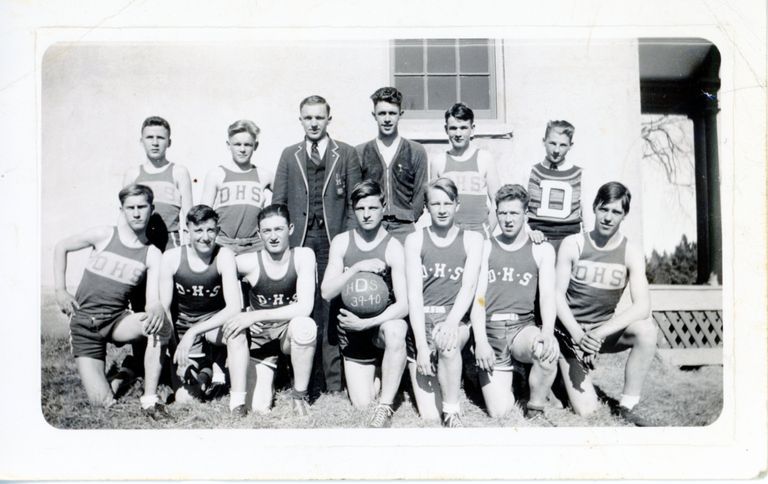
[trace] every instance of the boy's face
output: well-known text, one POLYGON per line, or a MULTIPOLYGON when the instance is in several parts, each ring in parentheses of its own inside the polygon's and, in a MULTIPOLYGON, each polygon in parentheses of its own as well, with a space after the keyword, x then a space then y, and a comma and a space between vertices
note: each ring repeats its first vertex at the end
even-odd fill
POLYGON ((501 201, 497 206, 496 212, 499 226, 502 234, 505 238, 510 239, 516 238, 526 223, 526 219, 525 210, 522 201, 516 199, 501 201))
POLYGON ((300 111, 300 121, 308 139, 312 141, 318 141, 325 137, 327 132, 327 127, 331 119, 328 113, 327 105, 323 104, 305 104, 300 111))
POLYGON ((218 236, 219 228, 217 222, 213 219, 209 219, 200 223, 199 225, 191 222, 187 224, 192 244, 195 250, 201 254, 207 254, 213 251, 217 234, 218 236))
POLYGON ((354 212, 360 228, 368 232, 378 230, 382 220, 383 214, 383 205, 379 196, 373 195, 361 199, 354 205, 354 212))
POLYGON ((612 202, 601 205, 595 208, 595 228, 600 235, 606 238, 612 237, 618 230, 626 214, 622 206, 621 200, 617 200, 612 202))
POLYGON ((546 160, 555 165, 562 163, 565 159, 566 155, 570 149, 572 145, 570 138, 566 134, 558 133, 552 130, 547 135, 547 136, 544 140, 544 144, 546 152, 546 160))
POLYGON ((121 208, 124 217, 129 226, 135 231, 138 232, 145 230, 153 210, 153 205, 149 203, 145 195, 133 195, 125 198, 121 208))
POLYGON ((474 130, 474 124, 468 120, 461 120, 451 116, 446 122, 445 129, 452 147, 457 150, 462 150, 468 147, 474 130))
POLYGON ((258 144, 256 139, 249 132, 241 132, 235 134, 228 139, 227 144, 231 152, 233 161, 239 164, 245 164, 249 163, 254 152, 258 144))
POLYGON ((450 228, 453 224, 455 213, 458 207, 456 202, 451 200, 447 193, 437 188, 431 188, 428 192, 428 197, 427 208, 431 218, 432 224, 437 227, 444 228, 450 228))
POLYGON ((379 134, 383 136, 393 136, 397 134, 399 120, 403 112, 398 105, 379 100, 374 107, 372 114, 377 123, 379 134))
POLYGON ((168 131, 164 126, 147 126, 142 129, 141 142, 146 154, 147 158, 151 160, 156 161, 165 159, 166 151, 171 144, 171 142, 168 131))
POLYGON ((267 217, 262 220, 259 227, 260 235, 265 245, 265 250, 271 254, 280 256, 284 251, 288 249, 289 237, 293 230, 293 225, 288 223, 284 217, 279 215, 273 215, 267 217))

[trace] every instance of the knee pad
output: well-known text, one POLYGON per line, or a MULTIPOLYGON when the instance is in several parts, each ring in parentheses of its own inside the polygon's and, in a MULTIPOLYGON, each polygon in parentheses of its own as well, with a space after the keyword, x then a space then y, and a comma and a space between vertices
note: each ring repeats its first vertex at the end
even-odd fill
POLYGON ((311 318, 307 317, 298 317, 290 321, 289 328, 292 343, 302 346, 308 346, 315 343, 317 336, 317 326, 311 318))

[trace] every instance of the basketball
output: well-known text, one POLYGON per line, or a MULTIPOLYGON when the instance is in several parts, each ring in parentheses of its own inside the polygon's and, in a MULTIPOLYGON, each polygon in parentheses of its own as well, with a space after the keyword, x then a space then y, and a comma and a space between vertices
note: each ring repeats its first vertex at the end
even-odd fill
POLYGON ((387 307, 389 293, 388 288, 384 280, 381 276, 370 272, 360 272, 351 279, 344 288, 341 295, 345 308, 360 317, 370 317, 378 315, 387 307))

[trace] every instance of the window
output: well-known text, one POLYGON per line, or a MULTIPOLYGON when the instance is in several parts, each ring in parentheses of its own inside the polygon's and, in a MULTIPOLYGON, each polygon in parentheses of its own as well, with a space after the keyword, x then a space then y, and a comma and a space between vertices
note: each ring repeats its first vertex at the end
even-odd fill
POLYGON ((403 39, 393 41, 392 67, 394 86, 404 94, 403 108, 408 111, 411 116, 425 118, 442 117, 446 109, 459 100, 472 108, 478 118, 496 117, 495 43, 488 39, 403 39))

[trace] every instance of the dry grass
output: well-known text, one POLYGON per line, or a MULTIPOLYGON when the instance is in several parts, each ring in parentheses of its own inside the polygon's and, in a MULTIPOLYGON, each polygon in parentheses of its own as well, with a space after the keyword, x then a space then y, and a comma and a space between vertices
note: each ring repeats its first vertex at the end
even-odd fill
MULTIPOLYGON (((209 429, 252 428, 365 428, 368 412, 355 410, 343 395, 324 395, 312 404, 312 417, 304 420, 293 417, 284 392, 278 393, 273 411, 267 415, 249 414, 244 420, 229 416, 227 397, 210 403, 173 404, 168 407, 175 419, 170 422, 153 422, 141 414, 138 398, 142 391, 138 383, 110 409, 93 408, 88 403, 69 350, 65 321, 48 295, 43 298, 42 318, 42 411, 47 421, 54 427, 65 429, 93 429, 186 428, 209 429)), ((652 364, 640 410, 643 416, 665 426, 702 426, 713 422, 719 415, 722 405, 722 366, 710 366, 690 371, 667 367, 658 359, 652 364)), ((604 397, 604 402, 596 413, 587 417, 580 417, 551 401, 546 416, 555 426, 623 426, 628 424, 611 413, 611 407, 620 393, 623 380, 623 368, 627 352, 622 354, 602 356, 594 376, 595 381, 604 397)), ((530 426, 518 408, 505 419, 491 419, 484 412, 481 399, 470 392, 471 398, 463 397, 464 424, 469 427, 511 427, 530 426)), ((407 391, 397 403, 392 427, 408 428, 440 426, 435 422, 425 422, 420 419, 407 391)), ((109 346, 107 362, 120 361, 129 349, 109 346)))

